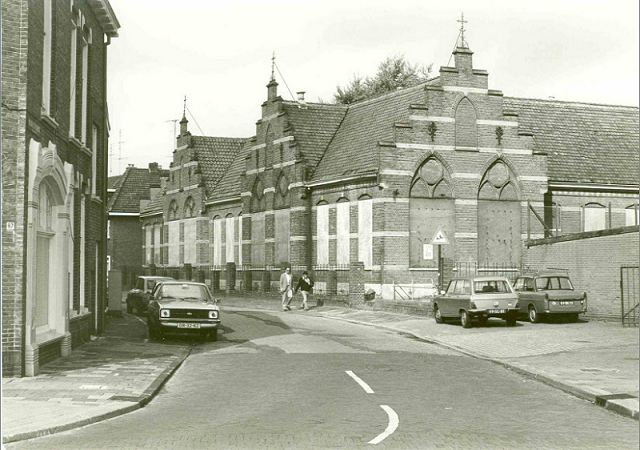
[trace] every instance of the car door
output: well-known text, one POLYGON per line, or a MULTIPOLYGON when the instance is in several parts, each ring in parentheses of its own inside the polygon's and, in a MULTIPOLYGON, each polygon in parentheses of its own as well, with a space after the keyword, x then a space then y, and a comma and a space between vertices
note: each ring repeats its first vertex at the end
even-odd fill
POLYGON ((455 313, 457 315, 461 309, 467 310, 470 308, 471 292, 471 280, 467 279, 462 280, 458 280, 458 283, 456 287, 456 294, 457 298, 456 303, 457 307, 455 313))
POLYGON ((442 315, 449 317, 457 314, 457 311, 454 315, 452 312, 455 308, 453 304, 455 297, 454 293, 457 280, 451 280, 447 289, 447 290, 440 300, 439 305, 442 315))

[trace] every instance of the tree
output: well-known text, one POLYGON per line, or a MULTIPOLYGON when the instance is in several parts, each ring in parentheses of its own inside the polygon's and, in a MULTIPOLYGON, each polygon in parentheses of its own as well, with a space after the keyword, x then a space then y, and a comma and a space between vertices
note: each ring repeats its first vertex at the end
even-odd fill
POLYGON ((378 70, 375 76, 364 78, 358 75, 354 75, 353 78, 344 89, 338 85, 333 99, 337 103, 346 105, 373 97, 402 88, 410 87, 427 81, 429 73, 431 72, 431 65, 427 67, 417 65, 413 65, 407 61, 403 55, 397 55, 387 58, 378 66, 378 70))

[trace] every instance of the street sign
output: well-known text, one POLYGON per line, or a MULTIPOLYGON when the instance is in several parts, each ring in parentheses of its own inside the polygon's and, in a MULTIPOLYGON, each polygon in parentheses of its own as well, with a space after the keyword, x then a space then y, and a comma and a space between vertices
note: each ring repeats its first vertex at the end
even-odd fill
POLYGON ((449 240, 447 239, 446 235, 443 230, 439 228, 434 235, 430 243, 432 244, 439 245, 449 244, 449 240))

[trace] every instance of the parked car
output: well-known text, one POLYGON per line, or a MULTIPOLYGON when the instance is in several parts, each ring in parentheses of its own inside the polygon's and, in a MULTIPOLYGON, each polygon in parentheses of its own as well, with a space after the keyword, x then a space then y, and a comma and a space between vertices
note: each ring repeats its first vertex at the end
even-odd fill
POLYGON ((437 323, 442 323, 448 318, 460 318, 461 323, 464 328, 470 328, 474 320, 484 327, 491 316, 505 319, 508 326, 515 326, 519 309, 518 298, 507 278, 501 277, 466 277, 451 280, 446 291, 441 295, 434 297, 434 315, 437 323))
POLYGON ((135 287, 131 290, 129 292, 126 299, 127 309, 128 313, 142 314, 146 312, 151 293, 154 288, 159 281, 174 280, 170 277, 154 276, 138 276, 135 287))
POLYGON ((217 330, 220 323, 220 311, 216 300, 211 294, 207 286, 202 283, 172 280, 159 282, 152 293, 147 315, 147 321, 150 338, 159 339, 163 337, 164 333, 169 331, 194 332, 199 334, 204 338, 210 337, 213 341, 217 341, 217 330))
POLYGON ((542 272, 538 274, 519 276, 516 280, 514 288, 518 294, 520 303, 520 313, 527 316, 532 323, 538 323, 548 316, 557 315, 563 316, 573 321, 577 320, 580 314, 585 313, 587 309, 587 292, 576 292, 566 272, 542 272))

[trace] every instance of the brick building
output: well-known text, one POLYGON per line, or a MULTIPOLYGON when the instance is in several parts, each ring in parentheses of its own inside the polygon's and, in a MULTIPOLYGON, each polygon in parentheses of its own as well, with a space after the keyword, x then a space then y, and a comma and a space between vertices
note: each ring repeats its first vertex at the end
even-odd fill
POLYGON ((40 365, 59 356, 68 355, 71 349, 102 330, 105 299, 106 212, 108 120, 107 103, 107 48, 120 26, 108 0, 59 1, 47 0, 11 0, 2 2, 2 187, 3 191, 2 344, 4 376, 37 375, 40 365))
MULTIPOLYGON (((438 248, 430 243, 437 230, 443 230, 449 243, 442 246, 442 273, 445 280, 463 267, 516 269, 526 262, 526 241, 561 232, 587 231, 638 223, 638 108, 630 107, 505 97, 501 91, 489 88, 488 73, 473 67, 471 50, 462 42, 454 52, 455 66, 440 68, 439 76, 426 83, 347 106, 306 102, 301 92, 298 101, 285 101, 278 95, 276 79, 270 79, 255 136, 243 140, 191 136, 184 117, 173 160, 168 190, 155 198, 141 216, 146 227, 155 230, 145 240, 146 255, 165 255, 146 262, 169 270, 186 265, 209 270, 234 262, 239 269, 237 279, 221 277, 223 282, 265 289, 278 278, 264 275, 265 269, 290 264, 320 271, 330 267, 338 271, 363 262, 366 284, 384 298, 392 297, 396 285, 410 285, 417 294, 431 291, 439 276, 438 248)), ((348 290, 348 280, 341 276, 331 289, 348 290)), ((329 282, 318 277, 317 290, 329 289, 329 282)))
POLYGON ((164 189, 170 171, 162 169, 157 163, 150 163, 148 169, 129 166, 122 175, 109 177, 108 199, 107 206, 108 213, 107 234, 107 270, 116 269, 123 271, 123 285, 128 286, 133 283, 136 274, 141 274, 144 257, 142 250, 146 231, 143 231, 140 219, 140 211, 147 207, 151 199, 164 189))

